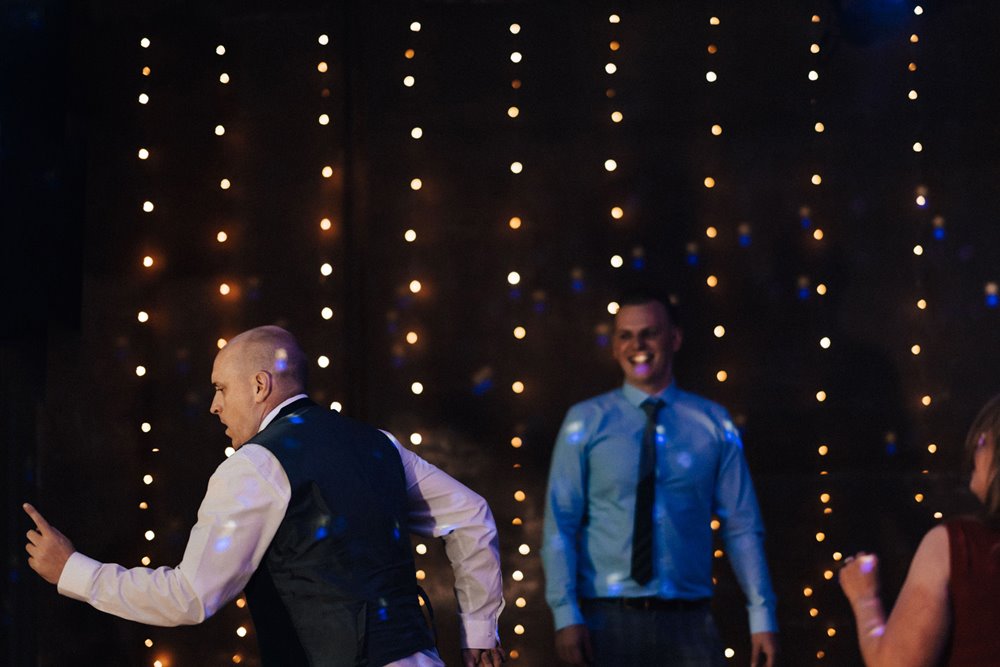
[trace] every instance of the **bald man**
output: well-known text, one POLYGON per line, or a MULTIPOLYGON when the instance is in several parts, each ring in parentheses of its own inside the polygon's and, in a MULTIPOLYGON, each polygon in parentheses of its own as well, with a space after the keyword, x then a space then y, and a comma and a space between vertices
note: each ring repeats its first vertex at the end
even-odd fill
POLYGON ((28 534, 29 565, 63 595, 90 603, 94 608, 142 623, 167 626, 201 623, 245 589, 255 626, 263 665, 299 665, 425 667, 443 666, 420 608, 408 531, 427 537, 443 537, 454 572, 461 623, 464 666, 498 667, 504 659, 496 626, 503 604, 496 527, 487 503, 478 495, 404 448, 388 434, 315 405, 304 393, 307 359, 293 336, 279 327, 265 326, 236 335, 217 355, 211 374, 215 394, 210 409, 223 423, 236 451, 212 474, 181 562, 176 568, 130 568, 97 562, 80 553, 30 505, 23 507, 36 524, 28 534))

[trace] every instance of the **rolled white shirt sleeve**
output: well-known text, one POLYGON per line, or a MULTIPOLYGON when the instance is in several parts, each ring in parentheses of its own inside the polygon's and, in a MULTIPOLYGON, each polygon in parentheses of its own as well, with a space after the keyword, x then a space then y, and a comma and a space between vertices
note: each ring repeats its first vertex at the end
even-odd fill
POLYGON ((453 569, 460 622, 462 648, 493 648, 499 643, 498 620, 504 606, 497 529, 490 509, 485 499, 436 467, 403 447, 392 435, 386 432, 399 451, 405 472, 409 506, 408 519, 410 532, 421 536, 443 538, 447 556, 453 569))
POLYGON ((290 485, 286 474, 276 458, 266 448, 248 443, 219 465, 211 477, 181 562, 176 568, 126 568, 117 564, 99 562, 75 552, 67 562, 58 582, 58 593, 90 604, 99 610, 148 625, 173 626, 200 623, 239 594, 259 564, 285 514, 290 496, 290 485))

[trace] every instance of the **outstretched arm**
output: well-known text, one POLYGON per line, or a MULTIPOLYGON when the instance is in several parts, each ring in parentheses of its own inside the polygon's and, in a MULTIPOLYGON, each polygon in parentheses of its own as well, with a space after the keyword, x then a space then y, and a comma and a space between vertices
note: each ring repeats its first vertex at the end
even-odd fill
POLYGON ((873 554, 861 553, 849 558, 839 575, 840 584, 851 605, 856 619, 858 639, 863 659, 868 667, 929 667, 937 663, 945 644, 951 622, 948 598, 950 562, 947 529, 938 525, 926 535, 918 548, 892 613, 886 623, 879 591, 878 558, 873 554))
POLYGON ((387 433, 399 451, 405 472, 409 505, 409 528, 413 533, 426 537, 444 538, 446 554, 453 568, 463 647, 473 651, 462 655, 466 665, 497 665, 503 658, 498 635, 498 619, 504 605, 497 530, 490 508, 483 498, 433 465, 401 446, 396 439, 387 433))
POLYGON ((288 479, 275 458, 261 447, 247 445, 222 464, 211 478, 180 564, 175 568, 127 568, 111 563, 101 563, 73 550, 72 544, 28 505, 24 508, 36 522, 36 529, 28 533, 29 564, 47 581, 57 584, 59 593, 88 603, 100 610, 131 620, 152 625, 171 626, 200 623, 232 599, 240 592, 258 565, 283 516, 288 500, 288 479))

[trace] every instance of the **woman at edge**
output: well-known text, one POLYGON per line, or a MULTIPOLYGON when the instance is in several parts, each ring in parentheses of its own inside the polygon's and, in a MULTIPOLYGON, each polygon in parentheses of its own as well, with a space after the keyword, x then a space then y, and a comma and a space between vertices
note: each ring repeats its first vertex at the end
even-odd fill
POLYGON ((1000 398, 998 394, 985 405, 973 423, 966 440, 966 459, 973 469, 969 488, 984 506, 981 515, 955 518, 933 528, 926 534, 917 550, 895 606, 887 622, 879 594, 878 561, 875 555, 862 552, 847 560, 838 580, 853 609, 861 653, 868 667, 892 666, 959 665, 966 667, 996 665, 1000 656, 1000 633, 996 629, 1000 614, 1000 477, 997 473, 996 445, 1000 430, 1000 398))

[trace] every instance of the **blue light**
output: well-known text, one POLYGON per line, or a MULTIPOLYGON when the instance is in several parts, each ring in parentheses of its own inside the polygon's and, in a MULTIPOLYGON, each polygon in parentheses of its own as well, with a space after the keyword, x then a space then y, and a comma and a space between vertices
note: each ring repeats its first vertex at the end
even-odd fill
POLYGON ((798 291, 798 296, 800 300, 805 300, 809 297, 810 293, 809 288, 805 287, 800 287, 798 291))
POLYGON ((328 530, 326 526, 321 526, 315 530, 315 537, 318 541, 326 538, 328 534, 328 530))
POLYGON ((686 262, 687 260, 688 265, 693 266, 697 265, 699 260, 697 254, 693 253, 688 253, 686 257, 686 262))
POLYGON ((812 225, 811 219, 808 217, 802 217, 801 220, 801 224, 803 228, 803 229, 807 229, 811 227, 812 225))
POLYGON ((488 378, 476 384, 473 388, 474 394, 479 395, 483 395, 492 389, 493 383, 491 379, 488 378))
POLYGON ((584 289, 584 281, 581 279, 573 279, 571 285, 573 291, 578 292, 582 292, 584 289))
POLYGON ((520 289, 516 287, 512 287, 509 292, 509 297, 513 300, 520 299, 521 295, 520 289))
POLYGON ((751 246, 751 239, 750 235, 739 235, 738 242, 740 246, 745 248, 751 246))
POLYGON ((597 336, 596 341, 599 347, 607 347, 609 343, 609 336, 605 334, 601 334, 597 336))
POLYGON ((380 621, 386 621, 388 617, 388 613, 386 608, 385 607, 381 607, 378 611, 378 617, 380 621))
POLYGON ((895 442, 891 442, 887 444, 885 449, 887 454, 890 456, 894 456, 897 452, 897 446, 895 442))
POLYGON ((938 227, 934 229, 933 235, 935 239, 939 240, 943 240, 945 237, 945 229, 942 227, 938 227))
POLYGON ((299 415, 294 415, 289 418, 290 422, 294 424, 300 424, 304 422, 303 418, 299 415))
POLYGON ((994 294, 988 294, 985 299, 987 307, 991 308, 995 308, 1000 302, 1000 295, 994 294))
POLYGON ((645 259, 642 257, 634 257, 632 261, 632 265, 634 270, 642 270, 645 266, 645 259))

